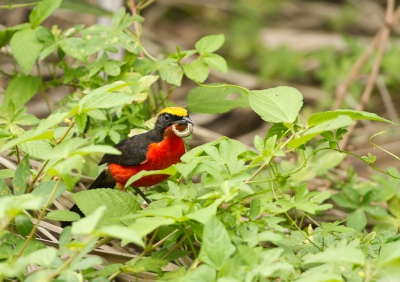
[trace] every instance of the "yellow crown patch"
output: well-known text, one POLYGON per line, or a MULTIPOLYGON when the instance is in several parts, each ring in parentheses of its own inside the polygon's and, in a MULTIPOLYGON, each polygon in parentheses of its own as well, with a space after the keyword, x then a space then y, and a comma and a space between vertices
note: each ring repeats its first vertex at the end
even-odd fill
POLYGON ((179 107, 168 107, 166 108, 165 108, 159 112, 159 115, 165 113, 166 113, 178 116, 188 116, 188 111, 186 109, 179 107))

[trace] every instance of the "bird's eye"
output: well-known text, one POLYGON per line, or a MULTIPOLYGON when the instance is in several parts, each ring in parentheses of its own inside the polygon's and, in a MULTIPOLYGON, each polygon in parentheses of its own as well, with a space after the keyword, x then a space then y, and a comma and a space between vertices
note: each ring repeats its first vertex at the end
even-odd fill
POLYGON ((167 121, 171 120, 171 116, 167 114, 166 114, 164 118, 165 118, 166 122, 167 121))

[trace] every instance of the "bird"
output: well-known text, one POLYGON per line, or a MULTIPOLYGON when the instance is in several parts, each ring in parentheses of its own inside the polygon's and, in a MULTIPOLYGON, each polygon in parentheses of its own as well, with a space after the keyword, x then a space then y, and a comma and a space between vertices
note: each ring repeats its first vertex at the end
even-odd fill
MULTIPOLYGON (((159 112, 153 129, 145 133, 133 136, 123 140, 113 147, 121 151, 120 155, 105 154, 100 161, 98 165, 109 164, 99 175, 88 188, 88 190, 99 188, 114 188, 116 185, 119 190, 124 190, 126 182, 134 175, 144 170, 148 171, 165 169, 172 165, 180 162, 180 158, 186 151, 182 138, 191 135, 193 131, 194 122, 189 118, 189 114, 186 109, 179 107, 167 107, 159 112)), ((151 202, 138 187, 149 187, 160 183, 167 179, 169 175, 158 174, 154 175, 145 176, 135 181, 131 185, 143 198, 148 204, 151 202)), ((69 210, 85 216, 76 204, 69 210)), ((70 225, 70 222, 63 222, 63 225, 70 225)))

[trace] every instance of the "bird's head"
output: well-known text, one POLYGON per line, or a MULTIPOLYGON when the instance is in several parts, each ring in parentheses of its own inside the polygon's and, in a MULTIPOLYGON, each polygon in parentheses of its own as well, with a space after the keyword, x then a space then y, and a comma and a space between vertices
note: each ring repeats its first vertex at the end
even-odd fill
POLYGON ((171 127, 172 131, 179 137, 183 138, 188 136, 192 134, 194 122, 189 118, 189 114, 187 110, 183 108, 177 107, 168 107, 159 112, 155 126, 155 128, 163 129, 163 133, 167 128, 171 127))

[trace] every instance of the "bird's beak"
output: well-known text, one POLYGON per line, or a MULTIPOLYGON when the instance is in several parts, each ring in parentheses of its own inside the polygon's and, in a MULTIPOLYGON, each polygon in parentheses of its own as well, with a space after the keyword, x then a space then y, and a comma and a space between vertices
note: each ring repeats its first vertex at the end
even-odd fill
POLYGON ((177 136, 181 138, 186 137, 191 135, 193 131, 193 127, 194 123, 189 117, 183 117, 182 120, 180 120, 175 124, 172 126, 172 130, 177 136), (187 128, 183 131, 181 131, 176 128, 176 126, 184 126, 187 128))
POLYGON ((185 116, 181 119, 183 120, 179 120, 178 123, 177 121, 178 125, 186 125, 190 124, 194 125, 195 124, 194 121, 193 121, 188 117, 185 116))

